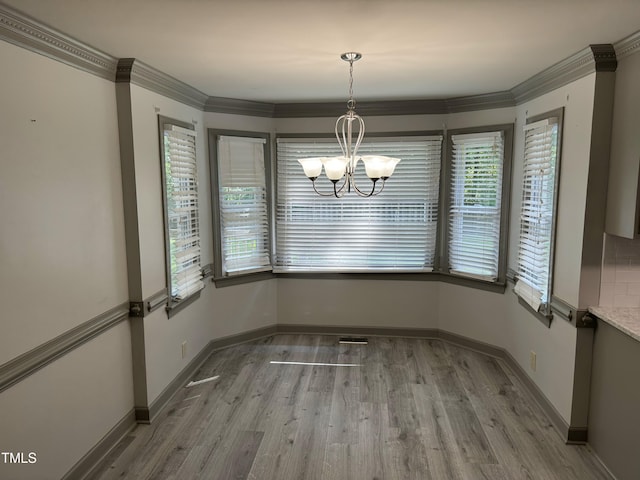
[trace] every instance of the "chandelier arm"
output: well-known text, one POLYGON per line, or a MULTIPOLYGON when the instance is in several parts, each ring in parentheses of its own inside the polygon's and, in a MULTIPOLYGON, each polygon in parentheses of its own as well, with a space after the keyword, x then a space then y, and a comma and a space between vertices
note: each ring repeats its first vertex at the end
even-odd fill
POLYGON ((370 192, 368 193, 365 192, 360 189, 355 182, 355 178, 353 178, 352 183, 352 187, 353 185, 354 189, 359 196, 365 197, 369 197, 374 195, 374 192, 376 188, 376 184, 378 179, 371 179, 372 183, 372 188, 370 192))
POLYGON ((346 144, 342 142, 339 133, 340 130, 342 130, 344 136, 344 123, 347 115, 342 115, 336 120, 335 127, 334 132, 335 130, 335 135, 344 157, 347 157, 346 144))
POLYGON ((312 180, 312 185, 314 190, 318 195, 328 197, 335 197, 340 198, 344 195, 345 191, 345 187, 347 186, 348 182, 348 176, 349 175, 345 174, 342 184, 338 189, 337 185, 338 181, 333 182, 333 192, 329 193, 323 193, 318 190, 316 186, 315 180, 312 180))
MULTIPOLYGON (((318 190, 316 186, 315 181, 313 181, 312 184, 313 188, 316 193, 317 194, 324 197, 332 197, 336 196, 334 192, 326 193, 323 193, 318 190)), ((334 184, 334 190, 335 192, 335 182, 334 184)))
POLYGON ((354 117, 358 120, 359 124, 359 130, 358 135, 353 153, 354 161, 357 154, 357 152, 363 139, 365 134, 365 124, 363 118, 358 115, 354 113, 354 117))

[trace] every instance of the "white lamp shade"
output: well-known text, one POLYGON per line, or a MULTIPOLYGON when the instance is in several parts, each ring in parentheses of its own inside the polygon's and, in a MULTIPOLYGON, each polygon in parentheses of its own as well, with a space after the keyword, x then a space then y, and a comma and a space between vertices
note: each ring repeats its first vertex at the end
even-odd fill
POLYGON ((374 155, 362 156, 367 176, 372 179, 378 179, 382 177, 386 178, 391 176, 394 170, 396 165, 400 160, 400 159, 390 157, 374 155))
POLYGON ((391 177, 394 172, 396 165, 402 160, 398 158, 388 157, 384 157, 387 158, 387 162, 385 163, 384 168, 382 173, 382 177, 385 178, 391 177))
POLYGON ((322 159, 318 157, 310 158, 298 159, 298 162, 302 165, 305 175, 310 178, 316 178, 320 176, 322 169, 322 159))
POLYGON ((324 166, 326 175, 329 179, 335 181, 340 180, 344 176, 349 158, 342 156, 337 157, 323 158, 322 162, 324 166))

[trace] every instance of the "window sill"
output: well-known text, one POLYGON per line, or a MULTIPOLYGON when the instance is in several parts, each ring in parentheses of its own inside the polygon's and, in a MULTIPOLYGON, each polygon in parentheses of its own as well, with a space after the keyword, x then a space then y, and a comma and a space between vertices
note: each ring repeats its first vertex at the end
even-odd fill
POLYGON ((518 301, 524 308, 538 319, 542 323, 548 328, 550 328, 551 322, 554 317, 552 313, 548 314, 545 314, 535 310, 524 300, 514 291, 514 295, 516 295, 518 301))
POLYGON ((211 280, 214 282, 216 288, 220 288, 237 285, 272 279, 276 277, 275 276, 272 271, 262 271, 260 272, 256 272, 223 277, 215 277, 211 280))
POLYGON ((178 302, 171 304, 166 307, 166 311, 169 319, 171 318, 191 304, 200 297, 201 290, 192 294, 188 297, 178 302))
POLYGON ((281 278, 314 279, 354 279, 377 280, 406 281, 438 281, 499 293, 504 293, 506 286, 506 282, 494 282, 447 273, 439 272, 414 272, 409 271, 405 272, 279 272, 275 274, 276 277, 281 278))

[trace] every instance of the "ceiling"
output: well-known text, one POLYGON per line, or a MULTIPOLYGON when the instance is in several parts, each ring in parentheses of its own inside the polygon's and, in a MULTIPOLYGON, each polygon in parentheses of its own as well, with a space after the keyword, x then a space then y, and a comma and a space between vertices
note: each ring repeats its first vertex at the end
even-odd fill
POLYGON ((449 98, 508 90, 543 70, 592 44, 616 42, 640 30, 640 0, 255 0, 3 0, 6 4, 66 34, 115 57, 134 57, 212 96, 279 103, 342 100, 348 97, 348 64, 340 60, 340 54, 349 51, 362 52, 363 59, 354 64, 354 95, 357 100, 388 100, 449 98))

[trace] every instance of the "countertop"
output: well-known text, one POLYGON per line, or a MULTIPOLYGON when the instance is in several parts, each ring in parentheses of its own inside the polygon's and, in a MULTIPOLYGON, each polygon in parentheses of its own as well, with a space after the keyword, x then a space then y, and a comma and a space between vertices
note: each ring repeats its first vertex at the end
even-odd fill
POLYGON ((596 317, 609 324, 630 336, 640 342, 640 308, 620 307, 600 307, 589 307, 589 311, 596 317))

